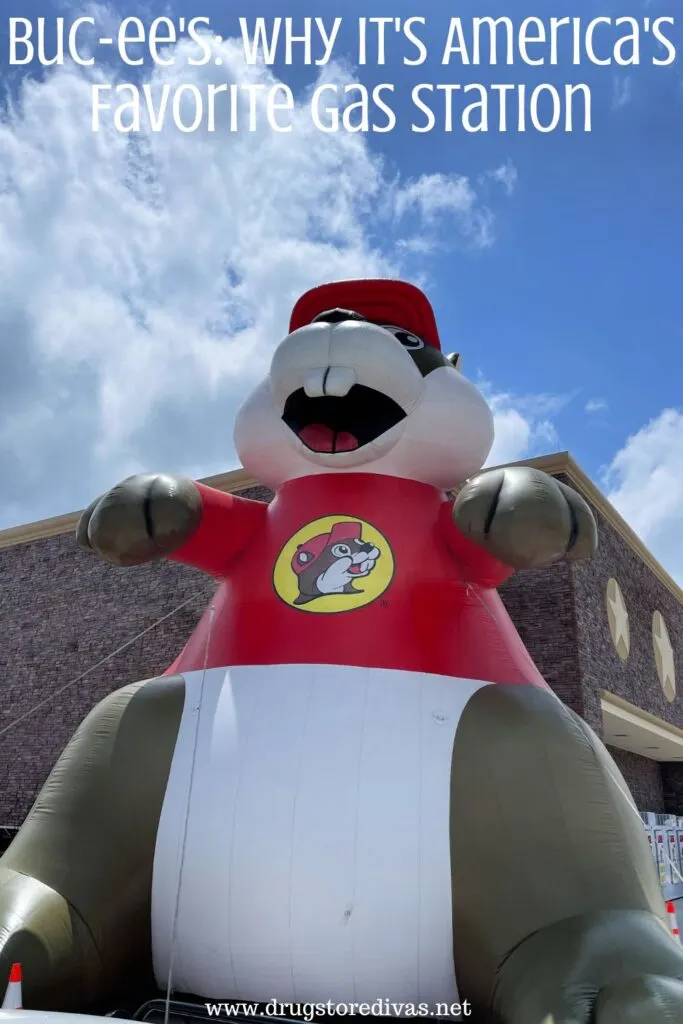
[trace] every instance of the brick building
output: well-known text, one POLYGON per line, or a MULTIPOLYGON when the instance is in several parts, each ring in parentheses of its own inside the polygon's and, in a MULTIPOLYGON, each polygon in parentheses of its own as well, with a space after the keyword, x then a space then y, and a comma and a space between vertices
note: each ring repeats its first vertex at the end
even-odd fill
MULTIPOLYGON (((213 582, 195 571, 172 563, 118 570, 77 549, 73 536, 78 513, 0 532, 0 594, 2 702, 0 708, 0 824, 8 835, 20 824, 59 753, 90 708, 110 691, 124 684, 163 672, 183 645, 213 591, 213 582)), ((593 507, 599 523, 599 554, 585 563, 517 573, 500 591, 527 648, 556 693, 606 739, 641 809, 683 815, 683 701, 676 691, 675 667, 683 662, 683 593, 566 452, 529 461, 577 489, 593 507)), ((239 470, 210 479, 212 485, 256 498, 270 496, 239 470)))

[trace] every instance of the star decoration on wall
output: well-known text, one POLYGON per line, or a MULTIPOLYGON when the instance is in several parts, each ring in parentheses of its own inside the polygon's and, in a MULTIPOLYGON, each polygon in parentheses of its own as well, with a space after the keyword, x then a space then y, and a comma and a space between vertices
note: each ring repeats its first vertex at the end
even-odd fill
POLYGON ((655 662, 659 680, 667 700, 671 703, 676 697, 676 687, 674 653, 664 618, 658 610, 653 613, 652 632, 655 662))
POLYGON ((628 658, 630 647, 630 634, 628 613, 620 587, 615 579, 609 578, 606 590, 606 601, 608 620, 611 637, 618 655, 624 662, 628 658))

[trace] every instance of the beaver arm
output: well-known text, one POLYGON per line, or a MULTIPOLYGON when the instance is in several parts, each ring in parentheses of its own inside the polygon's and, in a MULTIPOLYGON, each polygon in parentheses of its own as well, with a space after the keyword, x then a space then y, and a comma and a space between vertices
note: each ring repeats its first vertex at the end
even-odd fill
POLYGON ((438 531, 461 568, 464 579, 468 582, 486 588, 495 589, 507 580, 512 574, 514 569, 500 561, 482 547, 469 540, 456 525, 453 519, 454 502, 444 502, 440 511, 438 523, 438 531))
POLYGON ((246 547, 265 520, 268 505, 264 502, 244 498, 195 482, 195 486, 199 492, 202 504, 202 511, 199 525, 189 541, 181 548, 168 556, 172 560, 177 561, 202 571, 220 580, 227 574, 233 561, 246 547))

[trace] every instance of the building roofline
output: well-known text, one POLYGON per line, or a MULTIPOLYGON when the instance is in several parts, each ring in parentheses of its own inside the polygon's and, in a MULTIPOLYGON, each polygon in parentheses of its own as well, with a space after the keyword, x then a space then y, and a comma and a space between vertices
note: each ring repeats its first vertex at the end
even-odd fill
POLYGON ((552 475, 561 474, 565 475, 572 485, 604 518, 627 545, 645 564, 676 599, 683 605, 683 590, 658 561, 630 526, 576 462, 569 452, 566 451, 520 461, 509 465, 529 465, 542 470, 552 475))
MULTIPOLYGON (((564 474, 570 482, 604 518, 640 560, 648 567, 679 603, 683 604, 683 589, 678 585, 568 452, 564 451, 519 461, 505 465, 525 465, 540 469, 552 475, 564 474)), ((82 511, 78 511, 0 531, 0 549, 7 548, 67 533, 75 529, 82 511)), ((231 494, 261 485, 241 468, 204 478, 200 482, 231 494)))
MULTIPOLYGON (((5 529, 0 531, 0 549, 7 548, 68 533, 75 529, 84 509, 5 529)), ((237 492, 253 486, 261 486, 247 475, 244 470, 239 469, 200 479, 200 482, 226 492, 237 492)))

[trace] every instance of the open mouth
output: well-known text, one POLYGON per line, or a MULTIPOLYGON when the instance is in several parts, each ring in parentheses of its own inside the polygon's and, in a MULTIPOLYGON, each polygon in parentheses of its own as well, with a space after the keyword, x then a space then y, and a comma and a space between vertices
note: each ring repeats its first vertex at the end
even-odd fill
POLYGON ((329 396, 310 398, 302 388, 294 392, 286 401, 282 419, 286 424, 308 448, 317 453, 341 453, 356 450, 372 442, 405 418, 406 414, 398 404, 382 393, 362 385, 353 385, 345 397, 329 396))

